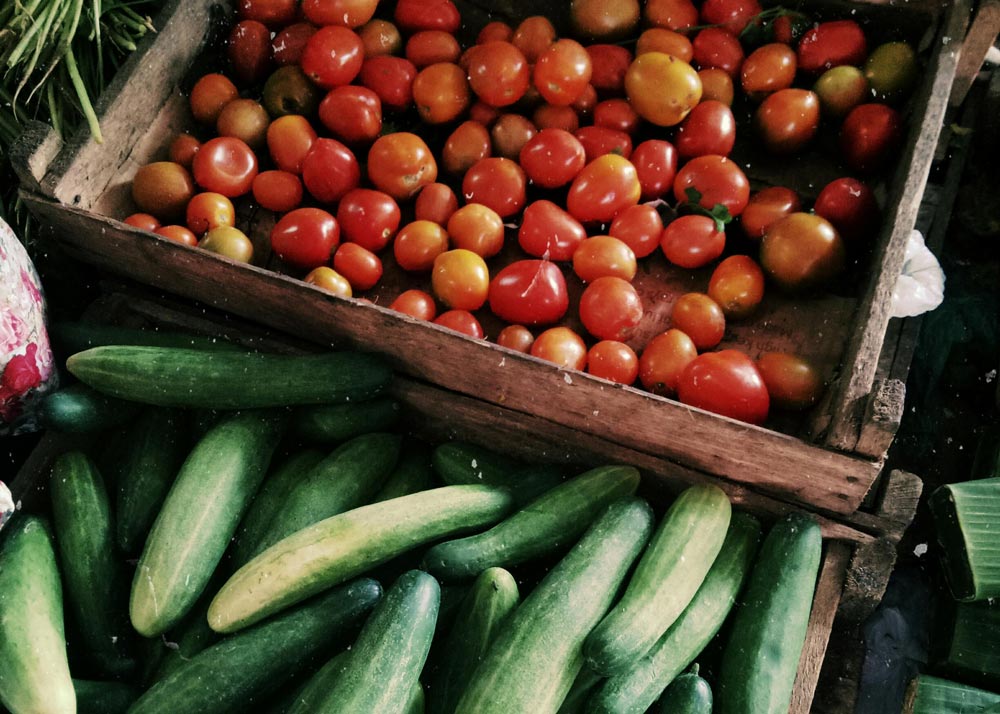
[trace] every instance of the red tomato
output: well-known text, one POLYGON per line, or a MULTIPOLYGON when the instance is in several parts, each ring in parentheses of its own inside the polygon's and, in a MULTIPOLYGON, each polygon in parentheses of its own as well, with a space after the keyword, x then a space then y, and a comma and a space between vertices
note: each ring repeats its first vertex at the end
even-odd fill
POLYGON ((470 93, 465 71, 456 64, 443 62, 428 66, 419 71, 412 85, 413 98, 420 116, 424 122, 431 124, 446 123, 458 118, 470 105, 470 93))
POLYGON ((556 106, 542 103, 532 112, 532 121, 539 130, 550 128, 561 129, 571 133, 576 131, 580 124, 580 117, 573 106, 556 106))
POLYGON ((594 125, 598 127, 604 127, 616 130, 631 135, 637 131, 641 119, 632 107, 628 100, 623 98, 613 98, 601 101, 594 107, 593 114, 594 125))
POLYGON ((479 161, 466 172, 462 184, 462 195, 467 203, 480 203, 489 207, 502 217, 507 218, 517 213, 523 208, 526 198, 526 177, 522 168, 514 161, 505 158, 489 157, 479 161))
POLYGON ((398 111, 404 110, 411 106, 413 101, 412 86, 417 74, 417 68, 408 59, 387 55, 381 55, 364 60, 359 76, 360 84, 374 91, 379 97, 384 107, 398 111))
POLYGON ((750 188, 748 180, 739 165, 723 156, 707 155, 694 158, 687 162, 677 174, 674 184, 674 197, 679 202, 689 201, 688 189, 695 189, 701 196, 699 203, 701 207, 710 210, 717 204, 725 205, 732 217, 740 216, 749 201, 750 188))
POLYGON ((726 29, 715 27, 708 27, 699 31, 692 41, 693 51, 693 64, 700 69, 721 69, 734 78, 739 74, 744 58, 743 50, 738 38, 726 29))
POLYGON ((806 360, 796 355, 784 353, 769 352, 761 355, 757 360, 756 365, 767 387, 771 403, 783 409, 794 410, 804 410, 817 403, 824 390, 823 381, 815 367, 806 360))
POLYGON ((361 143, 374 141, 380 134, 382 126, 382 113, 381 100, 373 90, 361 86, 348 85, 333 88, 320 103, 318 111, 320 122, 337 138, 347 143, 361 143))
POLYGON ((504 245, 505 229, 502 218, 493 210, 481 204, 471 203, 456 210, 448 219, 447 230, 451 243, 454 247, 467 249, 485 258, 492 257, 501 251, 504 245))
POLYGON ((283 261, 297 268, 308 270, 330 263, 332 254, 339 244, 340 236, 340 228, 335 218, 329 213, 317 208, 299 208, 288 213, 280 219, 271 231, 270 238, 272 249, 283 261))
POLYGON ((590 82, 599 93, 621 93, 624 89, 624 76, 633 58, 632 53, 625 47, 612 44, 593 44, 586 47, 591 60, 592 72, 590 82))
POLYGON ((481 100, 494 107, 502 107, 511 105, 523 97, 530 83, 530 65, 522 52, 510 42, 502 41, 493 41, 485 44, 472 46, 467 55, 467 71, 471 89, 481 100))
POLYGON ((379 137, 369 150, 367 164, 368 176, 375 187, 398 200, 405 200, 415 195, 424 186, 437 180, 437 165, 433 154, 421 137, 409 132, 395 132, 379 137))
POLYGON ((728 105, 716 101, 709 100, 700 102, 679 125, 675 139, 677 152, 683 160, 710 154, 728 156, 734 146, 736 135, 735 119, 728 105))
POLYGON ((816 214, 828 220, 846 241, 852 242, 873 236, 880 226, 880 210, 872 190, 864 183, 855 179, 847 177, 836 179, 823 188, 816 200, 813 209, 816 214))
POLYGON ((517 160, 522 148, 539 132, 531 120, 519 114, 511 113, 503 113, 497 119, 490 131, 491 139, 495 154, 502 157, 517 160))
POLYGON ((570 261, 578 247, 587 236, 586 230, 577 220, 554 202, 546 200, 539 200, 531 203, 524 209, 522 221, 518 233, 518 243, 523 250, 531 256, 554 261, 570 261))
POLYGON ((184 226, 170 224, 156 227, 153 232, 174 242, 193 247, 198 246, 198 240, 194 233, 184 226))
POLYGON ((306 21, 289 25, 278 31, 272 40, 272 53, 275 63, 281 66, 296 64, 300 61, 302 52, 308 40, 315 32, 317 28, 306 21))
POLYGON ((640 204, 625 209, 617 214, 610 227, 609 234, 625 243, 633 252, 636 258, 643 258, 651 254, 659 246, 660 238, 664 228, 662 218, 653 206, 645 204, 640 204))
POLYGON ((760 373, 751 359, 740 351, 730 349, 700 355, 685 368, 678 382, 678 398, 682 403, 728 417, 753 424, 761 424, 766 420, 770 404, 768 392, 760 373))
POLYGON ((592 161, 598 157, 607 154, 614 153, 628 159, 632 153, 632 144, 630 136, 625 132, 601 126, 586 126, 578 129, 575 133, 576 137, 584 147, 587 162, 592 161))
POLYGON ((192 167, 194 155, 197 153, 201 146, 201 142, 196 138, 186 133, 181 133, 174 138, 169 148, 169 161, 179 164, 189 171, 192 167))
POLYGON ((191 110, 195 120, 203 124, 214 125, 224 106, 239 96, 238 90, 231 80, 221 74, 212 73, 203 76, 197 81, 191 91, 189 102, 191 110))
POLYGON ((801 206, 800 200, 796 192, 789 188, 776 186, 762 189, 751 197, 746 207, 740 217, 740 221, 745 233, 749 238, 756 239, 762 238, 768 227, 777 220, 800 210, 801 206))
POLYGON ((398 0, 394 14, 395 22, 403 32, 411 33, 423 30, 439 30, 451 33, 455 33, 459 28, 461 21, 459 10, 451 0, 398 0))
POLYGON ((553 327, 540 334, 532 344, 530 351, 531 355, 554 363, 563 368, 581 370, 585 368, 586 362, 587 348, 582 338, 568 327, 553 327))
POLYGON ((569 303, 566 284, 562 272, 554 263, 542 260, 522 260, 511 263, 494 276, 490 284, 488 298, 491 311, 499 318, 510 323, 529 325, 550 324, 559 321, 566 313, 569 303))
POLYGON ((898 111, 884 104, 871 103, 857 106, 845 118, 840 130, 840 146, 846 165, 857 171, 867 173, 878 171, 886 166, 902 139, 902 120, 898 111))
POLYGON ((684 34, 662 27, 651 27, 642 32, 636 42, 635 56, 649 52, 660 52, 671 55, 687 63, 691 62, 693 58, 693 49, 690 39, 684 34))
POLYGON ((152 232, 161 227, 161 223, 156 217, 146 213, 134 213, 124 219, 124 223, 136 228, 152 232))
POLYGON ((764 274, 759 265, 750 257, 741 255, 733 255, 720 262, 713 272, 709 282, 708 294, 721 308, 726 318, 732 320, 747 317, 755 311, 764 297, 764 274))
POLYGON ((684 215, 668 223, 660 236, 660 244, 665 255, 672 264, 685 268, 694 269, 706 265, 720 256, 725 248, 726 236, 724 231, 718 231, 714 219, 701 215, 684 215))
POLYGON ((688 293, 679 297, 673 306, 671 313, 671 325, 688 335, 698 350, 708 350, 718 345, 725 333, 725 316, 720 306, 709 296, 703 293, 688 293))
POLYGON ((590 334, 599 339, 626 341, 631 335, 642 319, 643 311, 642 301, 633 285, 619 277, 608 276, 598 278, 587 286, 580 297, 579 308, 581 322, 590 334))
POLYGON ((334 253, 333 266, 336 271, 349 281, 353 290, 358 291, 368 290, 375 286, 381 278, 383 273, 382 261, 372 252, 356 243, 342 243, 334 253))
POLYGON ((743 31, 753 18, 763 11, 757 0, 705 0, 700 9, 700 16, 701 24, 712 25, 720 25, 733 34, 738 35, 743 31))
POLYGON ((492 21, 484 25, 477 36, 475 43, 481 45, 493 40, 510 41, 513 34, 513 28, 505 22, 501 21, 492 21))
POLYGON ((458 201, 452 189, 444 183, 433 183, 423 187, 418 195, 414 205, 414 215, 417 220, 428 220, 443 226, 447 224, 451 216, 458 209, 458 201))
POLYGON ((349 84, 360 72, 364 59, 363 42, 353 30, 339 26, 329 25, 320 28, 308 39, 300 58, 300 64, 303 71, 311 80, 321 87, 328 89, 338 86, 349 84))
POLYGON ((452 34, 438 30, 427 30, 415 33, 408 40, 405 47, 405 56, 418 68, 428 67, 432 64, 444 62, 453 63, 457 61, 461 53, 461 49, 458 42, 452 34))
POLYGON ((402 36, 396 25, 387 20, 374 18, 356 29, 364 47, 364 53, 366 58, 382 55, 388 55, 397 54, 403 46, 402 36))
POLYGON ((798 212, 781 219, 769 227, 761 242, 760 263, 766 274, 780 286, 789 291, 800 291, 820 285, 835 277, 844 267, 845 255, 843 243, 835 228, 825 219, 817 215, 798 212))
POLYGON ((424 291, 415 289, 410 289, 397 296, 388 308, 421 320, 432 321, 437 313, 437 308, 432 296, 424 291))
POLYGON ((618 341, 604 340, 597 343, 588 351, 586 369, 591 375, 612 381, 617 383, 629 385, 635 382, 639 371, 637 355, 628 345, 618 341))
POLYGON ((548 48, 538 59, 533 68, 533 83, 545 101, 552 105, 563 106, 572 104, 583 94, 590 82, 592 71, 590 56, 581 44, 572 39, 561 39, 548 48))
POLYGON ((442 303, 452 309, 467 310, 477 310, 485 304, 488 294, 490 281, 488 268, 483 258, 471 251, 463 249, 454 249, 442 253, 435 258, 431 276, 433 293, 442 303))
POLYGON ((647 344, 639 358, 639 377, 642 384, 649 391, 666 396, 672 396, 676 391, 678 382, 683 371, 697 356, 697 350, 690 337, 678 329, 671 329, 652 338, 647 344))
POLYGON ((436 258, 448 249, 448 236, 445 230, 437 224, 427 220, 417 220, 405 225, 398 233, 393 244, 393 251, 397 264, 404 270, 412 272, 431 271, 436 258))
POLYGON ((346 193, 338 204, 337 217, 345 241, 355 243, 374 253, 383 250, 397 233, 402 215, 398 205, 390 195, 380 191, 364 188, 356 188, 346 193))
POLYGON ((552 23, 547 17, 540 15, 526 17, 514 31, 510 40, 524 55, 530 64, 534 64, 539 58, 557 39, 556 30, 552 23))
POLYGON ((795 88, 780 89, 770 95, 760 104, 755 113, 754 120, 757 132, 770 152, 785 154, 801 150, 811 141, 818 131, 820 118, 820 104, 818 96, 813 91, 795 88))
POLYGON ((574 273, 586 284, 604 276, 615 276, 631 282, 637 272, 636 256, 630 247, 622 241, 611 236, 594 236, 585 239, 572 255, 574 273))
POLYGON ((297 13, 297 0, 239 0, 237 7, 238 16, 242 19, 255 20, 272 27, 285 25, 293 21, 297 13))
POLYGON ((503 347, 525 354, 529 352, 534 340, 534 335, 524 325, 509 325, 502 330, 497 337, 497 344, 503 347))
POLYGON ((570 214, 582 223, 593 222, 609 223, 622 210, 638 203, 641 193, 641 188, 635 167, 627 158, 614 154, 607 154, 599 157, 585 166, 572 182, 567 198, 567 207, 570 214))
POLYGON ((318 137, 310 122, 305 117, 298 115, 286 115, 281 117, 274 119, 268 127, 266 138, 270 155, 275 164, 279 169, 295 174, 300 174, 302 162, 311 149, 318 137))
POLYGON ((838 65, 860 65, 867 57, 867 42, 862 28, 854 20, 838 20, 820 23, 806 32, 799 41, 797 52, 799 70, 809 73, 817 73, 838 65))
POLYGON ((230 198, 240 196, 250 191, 254 179, 258 171, 257 158, 247 144, 241 140, 233 137, 218 137, 205 142, 194 158, 192 167, 195 181, 205 190, 215 192, 230 198))
POLYGON ((349 148, 335 139, 319 138, 314 143, 309 152, 302 161, 302 180, 307 191, 319 201, 329 203, 339 201, 346 193, 359 185, 361 177, 360 167, 356 158, 349 148))
POLYGON ((666 28, 677 31, 683 30, 697 25, 699 21, 698 11, 691 0, 647 0, 643 9, 643 15, 649 25, 666 28))
POLYGON ((714 100, 722 102, 728 106, 732 106, 735 91, 732 77, 723 70, 715 68, 698 70, 698 77, 702 84, 702 100, 714 100))
POLYGON ((359 27, 372 19, 378 4, 378 0, 302 0, 301 12, 309 21, 319 25, 340 25, 351 28, 359 27))
POLYGON ((153 215, 163 221, 184 215, 187 204, 196 191, 191 175, 183 166, 175 162, 159 161, 139 167, 134 177, 131 188, 132 197, 139 210, 153 215))
POLYGON ((634 150, 630 159, 636 170, 641 188, 641 200, 646 201, 659 198, 672 188, 676 176, 678 162, 676 148, 669 141, 652 139, 641 142, 634 150))
POLYGON ((477 339, 484 339, 484 332, 482 326, 472 313, 466 310, 454 309, 441 313, 438 317, 433 320, 434 324, 445 327, 449 329, 477 339))
POLYGON ((226 50, 233 74, 237 81, 244 85, 254 84, 264 80, 267 76, 272 63, 272 50, 270 30, 262 23, 254 20, 243 20, 235 25, 230 33, 227 41, 226 50))
POLYGON ((479 160, 491 156, 492 143, 489 131, 481 123, 469 120, 462 123, 449 135, 441 152, 442 165, 447 172, 458 175, 462 175, 479 160))
POLYGON ((574 135, 562 129, 548 128, 540 131, 525 144, 519 155, 519 163, 532 183, 536 184, 544 188, 556 188, 564 185, 573 180, 586 164, 586 154, 584 146, 574 135))
POLYGON ((759 47, 747 57, 742 66, 740 75, 743 91, 753 99, 758 100, 773 92, 791 87, 794 81, 797 65, 796 53, 786 44, 780 43, 771 43, 759 47))
POLYGON ((230 199, 218 193, 204 192, 193 196, 186 206, 186 223, 188 228, 199 237, 209 230, 220 226, 235 226, 235 209, 230 199))

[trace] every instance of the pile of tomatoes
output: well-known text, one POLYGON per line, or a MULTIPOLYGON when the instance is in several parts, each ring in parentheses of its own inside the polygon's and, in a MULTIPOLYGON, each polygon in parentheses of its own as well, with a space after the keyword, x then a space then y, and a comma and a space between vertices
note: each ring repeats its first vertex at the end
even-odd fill
POLYGON ((131 188, 138 211, 124 220, 168 238, 246 262, 254 259, 254 242, 236 225, 238 204, 274 212, 267 242, 285 270, 342 297, 370 295, 399 311, 483 339, 479 314, 506 325, 491 337, 501 345, 624 384, 633 384, 752 424, 765 421, 771 404, 799 410, 817 402, 824 380, 808 362, 794 355, 770 353, 754 361, 738 350, 717 350, 729 322, 752 316, 769 285, 796 294, 827 286, 878 231, 879 206, 865 179, 886 166, 903 135, 899 107, 917 78, 917 56, 906 42, 888 42, 870 51, 862 25, 852 19, 812 20, 777 7, 764 11, 755 0, 611 0, 572 0, 569 11, 574 38, 560 35, 546 16, 487 23, 469 47, 459 45, 462 18, 453 0, 239 0, 237 21, 227 38, 225 70, 202 75, 190 92, 190 109, 199 129, 173 138, 167 159, 140 168, 131 188), (801 196, 789 187, 771 186, 753 192, 745 171, 732 158, 737 129, 772 154, 789 156, 827 144, 837 151, 847 175, 825 186, 807 211, 801 196), (644 261, 664 259, 681 271, 714 267, 704 291, 685 294, 673 304, 670 329, 637 346, 632 339, 646 310, 633 282, 644 261), (391 295, 380 289, 384 270, 408 273, 412 287, 391 295))

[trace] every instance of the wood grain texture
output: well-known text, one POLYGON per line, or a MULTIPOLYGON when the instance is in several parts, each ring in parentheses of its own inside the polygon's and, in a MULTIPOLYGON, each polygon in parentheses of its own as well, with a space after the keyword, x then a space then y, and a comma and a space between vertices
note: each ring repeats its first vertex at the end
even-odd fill
POLYGON ((63 143, 57 132, 48 124, 32 120, 25 122, 24 129, 10 147, 9 158, 10 164, 18 178, 22 188, 41 193, 43 192, 41 184, 49 167, 63 147, 63 143))
POLYGON ((988 50, 995 42, 1000 31, 1000 0, 980 0, 975 14, 961 47, 961 53, 949 99, 950 106, 958 106, 963 103, 982 66, 988 50))

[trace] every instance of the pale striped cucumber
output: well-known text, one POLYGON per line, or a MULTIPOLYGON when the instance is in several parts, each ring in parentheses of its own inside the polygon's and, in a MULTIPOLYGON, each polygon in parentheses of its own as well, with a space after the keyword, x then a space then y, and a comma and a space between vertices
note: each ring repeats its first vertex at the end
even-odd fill
POLYGON ((484 486, 454 486, 436 489, 366 506, 326 519, 284 539, 249 562, 233 575, 216 596, 209 610, 209 622, 217 632, 232 632, 330 587, 360 574, 422 544, 457 533, 487 526, 503 518, 512 506, 512 499, 507 490, 484 486))
POLYGON ((398 421, 401 413, 401 404, 393 397, 378 397, 365 401, 342 404, 320 405, 303 407, 297 410, 293 418, 291 432, 305 440, 326 444, 333 444, 368 433, 391 430, 398 421))
POLYGON ((76 714, 76 699, 68 664, 64 628, 62 587, 51 534, 46 524, 35 516, 15 516, 0 533, 0 703, 14 714, 76 714))
POLYGON ((588 714, 642 714, 650 708, 668 684, 694 660, 720 629, 733 607, 750 570, 759 545, 761 530, 760 522, 748 514, 738 512, 733 514, 723 546, 700 588, 686 609, 646 656, 636 662, 624 673, 605 680, 589 699, 588 714))
POLYGON ((546 576, 505 623, 472 678, 456 708, 456 714, 553 714, 557 712, 583 665, 582 645, 585 637, 606 613, 630 567, 648 541, 653 525, 653 514, 646 501, 629 497, 611 505, 594 523, 582 538, 546 576))
POLYGON ((480 663, 498 632, 501 625, 520 602, 520 593, 515 579, 509 572, 501 568, 489 568, 480 574, 472 584, 463 601, 442 648, 442 656, 429 687, 428 710, 433 714, 448 714, 452 713, 476 666, 480 663))
POLYGON ((630 466, 605 466, 593 469, 550 490, 486 532, 436 545, 427 552, 424 561, 430 573, 445 580, 471 579, 490 567, 510 567, 540 557, 568 549, 607 506, 620 498, 634 494, 641 480, 638 470, 630 466))
POLYGON ((405 714, 427 657, 435 629, 440 599, 440 589, 436 580, 425 572, 414 570, 406 573, 395 582, 367 620, 324 699, 315 710, 317 714, 341 714, 347 712, 378 712, 386 714, 405 714))
POLYGON ((372 502, 379 502, 396 498, 432 488, 435 481, 433 469, 431 465, 431 452, 429 446, 422 442, 412 439, 404 439, 399 458, 395 467, 377 494, 373 497, 372 502))
POLYGON ((588 664, 599 674, 610 676, 624 672, 647 653, 688 605, 702 583, 723 544, 731 517, 731 504, 725 493, 714 485, 700 485, 687 488, 670 507, 630 580, 622 598, 587 638, 585 649, 588 664))
POLYGON ((140 634, 150 637, 163 633, 178 623, 195 604, 215 570, 261 482, 284 425, 283 415, 269 411, 249 411, 229 416, 205 434, 185 461, 150 532, 134 577, 129 610, 132 624, 140 634))

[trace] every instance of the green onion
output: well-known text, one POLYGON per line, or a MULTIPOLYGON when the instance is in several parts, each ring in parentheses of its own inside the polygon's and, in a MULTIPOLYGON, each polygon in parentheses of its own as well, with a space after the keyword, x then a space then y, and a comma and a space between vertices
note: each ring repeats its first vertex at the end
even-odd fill
POLYGON ((909 687, 903 709, 903 714, 985 714, 985 711, 1000 703, 1000 695, 966 685, 930 676, 922 675, 914 680, 909 687))
POLYGON ((928 500, 936 529, 937 537, 942 549, 942 558, 949 585, 956 599, 964 602, 977 601, 1000 596, 1000 478, 989 478, 947 485, 936 490, 928 500))

